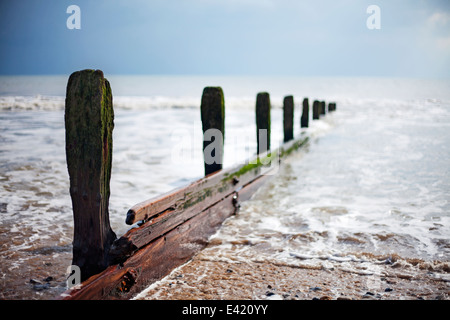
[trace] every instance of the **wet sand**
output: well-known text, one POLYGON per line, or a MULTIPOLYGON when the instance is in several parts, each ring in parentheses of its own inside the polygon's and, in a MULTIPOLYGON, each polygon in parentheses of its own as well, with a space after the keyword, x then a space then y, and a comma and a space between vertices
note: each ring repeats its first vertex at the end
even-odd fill
POLYGON ((201 253, 189 262, 175 270, 165 278, 151 286, 135 298, 150 300, 189 300, 193 299, 206 300, 274 300, 310 300, 314 299, 327 300, 359 300, 363 299, 378 300, 450 300, 450 282, 446 279, 437 279, 431 271, 425 266, 418 272, 411 272, 395 263, 391 264, 379 264, 378 273, 374 274, 365 270, 356 263, 350 268, 336 266, 331 268, 313 267, 306 265, 292 265, 278 264, 267 261, 234 262, 230 261, 211 261, 201 253))

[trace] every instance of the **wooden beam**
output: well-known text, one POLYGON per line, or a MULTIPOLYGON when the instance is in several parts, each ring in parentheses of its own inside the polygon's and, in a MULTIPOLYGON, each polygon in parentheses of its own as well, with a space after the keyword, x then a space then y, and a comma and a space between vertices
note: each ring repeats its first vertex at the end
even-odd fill
POLYGON ((331 112, 335 111, 336 109, 336 103, 332 102, 331 101, 328 105, 328 111, 331 112))
POLYGON ((66 149, 67 164, 70 180, 70 193, 72 201, 74 220, 73 258, 72 263, 80 268, 82 281, 102 271, 108 266, 108 255, 109 249, 116 237, 110 226, 108 208, 109 204, 112 155, 112 132, 114 125, 114 115, 112 103, 112 95, 110 86, 100 70, 84 70, 72 73, 68 81, 65 106, 66 149))
POLYGON ((293 139, 294 133, 293 128, 294 106, 294 99, 292 95, 284 97, 283 104, 283 122, 284 138, 284 142, 286 142, 293 139))
POLYGON ((223 161, 223 149, 225 134, 225 121, 224 98, 222 87, 204 87, 201 103, 201 117, 203 132, 203 151, 204 157, 205 175, 208 175, 222 169, 223 161))
POLYGON ((111 251, 111 263, 115 260, 114 264, 100 274, 94 276, 82 283, 81 289, 72 289, 66 292, 61 298, 66 299, 127 299, 142 290, 151 283, 160 279, 166 275, 173 269, 186 261, 205 246, 210 235, 212 235, 226 218, 238 211, 239 201, 248 200, 259 187, 274 175, 276 167, 265 170, 264 164, 264 157, 270 157, 275 153, 282 159, 309 142, 309 138, 303 134, 299 139, 292 140, 284 144, 278 149, 252 159, 245 164, 226 171, 221 171, 200 180, 184 188, 177 189, 167 194, 142 203, 134 208, 140 208, 134 218, 141 217, 141 210, 145 210, 145 202, 149 206, 148 214, 166 207, 166 210, 137 228, 133 228, 115 242, 111 251), (207 197, 196 198, 198 202, 185 199, 193 205, 180 211, 172 210, 181 195, 189 195, 200 191, 201 186, 218 192, 207 197), (232 183, 226 191, 220 189, 229 183, 232 183), (217 188, 213 188, 215 183, 219 184, 217 188))
POLYGON ((320 116, 320 102, 318 100, 314 100, 313 105, 313 120, 318 120, 320 116))
MULTIPOLYGON (((178 188, 159 196, 154 197, 139 203, 130 208, 126 217, 126 223, 130 225, 140 221, 148 221, 169 210, 175 214, 179 210, 184 210, 190 207, 198 205, 207 198, 210 202, 224 197, 250 182, 256 177, 266 173, 262 163, 265 163, 264 158, 268 156, 267 151, 265 154, 259 155, 252 158, 241 164, 229 169, 220 171, 196 181, 187 186, 178 188)), ((278 153, 282 157, 294 150, 298 149, 302 145, 308 141, 308 137, 302 137, 283 144, 279 149, 274 150, 273 153, 278 153)))
POLYGON ((257 132, 256 130, 257 138, 257 154, 261 154, 266 152, 270 149, 271 127, 271 122, 270 111, 271 107, 270 100, 270 96, 268 92, 262 92, 257 94, 256 107, 256 124, 257 132))
POLYGON ((321 101, 320 104, 320 113, 321 115, 325 115, 326 113, 326 105, 325 101, 321 101))
MULTIPOLYGON (((202 249, 207 245, 209 237, 220 227, 224 220, 235 212, 235 204, 232 193, 223 200, 204 210, 199 214, 151 242, 123 263, 111 266, 102 273, 93 277, 84 283, 80 289, 74 288, 63 294, 62 299, 73 300, 79 300, 94 299, 98 300, 109 299, 129 299, 144 289, 149 285, 159 280, 168 274, 175 268, 189 260, 194 254, 202 249)), ((272 176, 266 175, 258 178, 251 184, 242 188, 239 192, 240 201, 248 200, 256 190, 272 176)))
POLYGON ((303 107, 301 119, 301 128, 307 128, 309 125, 309 103, 308 98, 304 98, 303 103, 303 107))

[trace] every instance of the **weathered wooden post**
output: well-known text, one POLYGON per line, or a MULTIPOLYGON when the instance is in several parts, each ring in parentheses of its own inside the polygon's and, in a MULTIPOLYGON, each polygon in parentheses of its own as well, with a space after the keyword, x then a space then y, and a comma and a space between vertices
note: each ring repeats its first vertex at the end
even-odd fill
POLYGON ((321 101, 320 104, 320 113, 321 115, 325 115, 326 113, 326 105, 325 101, 321 101))
POLYGON ((70 193, 72 201, 74 221, 73 257, 72 264, 80 268, 82 281, 106 268, 108 264, 108 254, 110 247, 116 236, 110 227, 108 205, 109 207, 111 169, 112 159, 112 133, 114 125, 114 118, 112 94, 109 82, 105 79, 102 70, 84 70, 73 73, 68 80, 65 105, 66 155, 68 169, 70 180, 70 193))
POLYGON ((265 92, 261 92, 257 94, 256 109, 257 145, 257 154, 260 154, 270 150, 271 124, 270 112, 271 106, 270 101, 270 97, 269 93, 265 92))
POLYGON ((315 120, 319 119, 320 113, 320 102, 316 100, 314 100, 313 105, 313 120, 315 120))
POLYGON ((301 119, 301 128, 307 128, 309 124, 309 102, 308 98, 304 98, 303 103, 303 107, 301 119))
POLYGON ((294 103, 294 99, 292 95, 291 95, 284 97, 283 104, 283 120, 284 138, 284 142, 286 142, 293 139, 294 135, 293 132, 293 125, 294 103))
POLYGON ((201 117, 203 132, 203 151, 204 157, 205 175, 210 174, 222 169, 223 163, 223 147, 225 135, 225 116, 224 95, 221 87, 204 87, 201 103, 201 117))

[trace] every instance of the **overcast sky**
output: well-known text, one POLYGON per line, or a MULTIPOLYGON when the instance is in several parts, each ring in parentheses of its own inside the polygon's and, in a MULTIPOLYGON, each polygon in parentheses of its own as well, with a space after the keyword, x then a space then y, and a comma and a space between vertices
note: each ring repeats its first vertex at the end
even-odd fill
POLYGON ((102 69, 109 74, 163 74, 340 76, 450 77, 450 1, 446 0, 329 0, 307 1, 264 0, 90 0, 0 0, 0 74, 69 74, 77 70, 88 68, 102 69), (70 15, 65 10, 72 4, 79 5, 81 12, 81 30, 69 30, 65 24, 70 15), (368 18, 367 7, 373 4, 381 8, 381 29, 369 30, 365 24, 368 18))

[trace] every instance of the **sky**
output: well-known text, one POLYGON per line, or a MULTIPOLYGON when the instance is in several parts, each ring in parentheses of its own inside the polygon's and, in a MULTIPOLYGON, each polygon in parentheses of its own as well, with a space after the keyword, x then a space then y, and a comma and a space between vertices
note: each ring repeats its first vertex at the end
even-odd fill
POLYGON ((88 68, 101 69, 110 74, 263 75, 411 77, 450 78, 450 0, 322 0, 310 1, 278 0, 41 0, 0 0, 0 75, 69 74, 74 71, 88 68), (80 29, 68 29, 67 22, 73 14, 66 9, 72 4, 80 8, 80 29), (368 29, 367 22, 373 14, 366 11, 371 4, 380 7, 379 29, 368 29))

